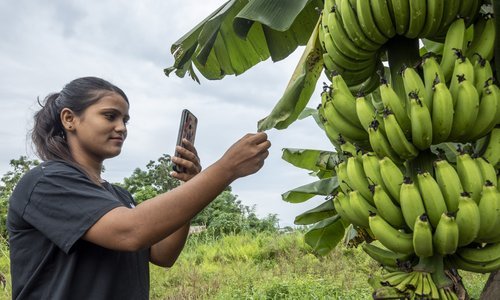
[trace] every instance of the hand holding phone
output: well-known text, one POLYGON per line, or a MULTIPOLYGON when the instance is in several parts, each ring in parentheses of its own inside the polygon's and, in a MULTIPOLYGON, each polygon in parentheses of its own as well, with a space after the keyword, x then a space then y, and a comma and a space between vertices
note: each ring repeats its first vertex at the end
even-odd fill
MULTIPOLYGON (((194 144, 197 126, 198 120, 196 116, 185 108, 182 112, 176 146, 182 146, 182 139, 186 139, 194 144)), ((185 168, 173 164, 173 168, 176 172, 183 173, 186 171, 185 168)), ((176 150, 174 156, 181 157, 180 153, 176 150)))

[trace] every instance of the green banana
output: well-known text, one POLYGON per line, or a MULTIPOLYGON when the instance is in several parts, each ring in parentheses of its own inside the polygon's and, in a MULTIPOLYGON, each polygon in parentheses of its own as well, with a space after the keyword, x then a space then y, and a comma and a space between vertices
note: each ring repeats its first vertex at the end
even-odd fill
POLYGON ((371 185, 370 188, 372 192, 373 196, 374 203, 380 216, 386 220, 390 224, 395 228, 400 229, 404 227, 405 223, 402 213, 401 208, 397 205, 394 202, 386 192, 380 185, 371 185))
POLYGON ((369 183, 364 171, 363 166, 362 158, 357 156, 352 156, 347 159, 347 167, 346 169, 348 178, 349 178, 351 188, 358 191, 362 196, 372 204, 374 203, 372 195, 369 188, 370 183, 369 183))
POLYGON ((340 13, 342 17, 343 26, 347 34, 352 41, 359 47, 366 50, 371 51, 375 51, 379 49, 380 44, 374 42, 368 39, 362 30, 357 18, 356 13, 351 5, 348 0, 340 0, 340 13))
POLYGON ((475 263, 467 261, 463 259, 459 256, 458 255, 454 255, 449 258, 449 259, 452 265, 457 268, 460 269, 471 272, 480 273, 490 273, 499 269, 500 269, 500 259, 495 260, 485 263, 475 263))
POLYGON ((373 58, 374 56, 374 52, 365 50, 356 45, 349 37, 346 32, 340 19, 338 11, 333 11, 328 13, 327 24, 328 29, 333 41, 337 47, 344 55, 349 57, 352 59, 357 59, 361 60, 373 58))
MULTIPOLYGON (((445 76, 447 82, 451 79, 455 63, 455 49, 462 49, 464 41, 465 31, 465 23, 463 18, 460 18, 453 21, 447 30, 444 45, 442 57, 440 64, 442 70, 445 76)), ((450 0, 451 3, 455 0, 450 0)))
POLYGON ((366 228, 367 224, 367 220, 364 218, 359 217, 358 215, 353 208, 350 199, 349 192, 343 196, 339 197, 338 200, 341 206, 344 210, 346 217, 352 224, 358 227, 365 228, 366 228))
POLYGON ((383 266, 386 266, 396 268, 403 262, 410 260, 412 257, 411 255, 394 252, 374 245, 372 243, 368 244, 369 243, 363 243, 362 248, 370 257, 379 263, 383 266))
POLYGON ((343 136, 348 139, 355 140, 362 140, 366 139, 367 135, 366 131, 358 127, 344 117, 340 114, 331 101, 327 102, 324 108, 324 115, 326 119, 327 123, 329 123, 332 127, 336 128, 339 133, 343 136))
POLYGON ((397 34, 404 35, 407 31, 409 26, 410 14, 410 6, 408 0, 388 0, 389 8, 394 22, 394 26, 397 34))
POLYGON ((498 165, 500 161, 500 128, 497 127, 492 129, 491 134, 490 132, 488 143, 484 152, 482 155, 489 163, 493 165, 498 169, 498 165))
POLYGON ((413 234, 409 233, 405 233, 398 230, 393 227, 386 221, 380 216, 375 213, 371 213, 369 217, 369 226, 375 237, 378 240, 387 248, 395 252, 406 254, 414 254, 413 245, 413 234))
POLYGON ((357 127, 361 129, 366 129, 361 126, 363 125, 357 120, 356 104, 355 99, 349 92, 349 94, 342 92, 339 90, 332 89, 332 103, 335 108, 348 122, 357 127))
POLYGON ((467 57, 474 59, 473 55, 477 53, 483 58, 487 60, 491 60, 493 58, 495 42, 496 32, 495 25, 495 21, 491 15, 487 15, 487 20, 485 22, 484 28, 478 36, 475 36, 467 49, 466 53, 467 57))
MULTIPOLYGON (((375 71, 377 66, 377 62, 369 63, 368 67, 357 70, 351 69, 355 67, 350 66, 347 68, 341 66, 327 53, 323 53, 323 61, 325 69, 325 73, 329 79, 335 72, 341 74, 344 79, 349 86, 354 85, 360 84, 366 81, 375 71)), ((357 69, 360 67, 355 64, 357 69)), ((325 42, 323 46, 326 47, 325 42)), ((364 60, 363 64, 367 62, 364 60)))
POLYGON ((426 214, 423 214, 416 218, 415 223, 413 230, 413 244, 414 250, 416 255, 420 257, 428 257, 433 256, 433 235, 432 228, 429 222, 428 218, 426 214))
POLYGON ((429 148, 432 143, 432 121, 431 117, 430 112, 425 103, 419 99, 417 94, 412 92, 410 95, 410 114, 412 137, 412 142, 418 149, 423 150, 429 148))
POLYGON ((463 191, 459 198, 458 210, 456 214, 456 222, 458 226, 459 232, 458 247, 462 247, 467 245, 474 241, 476 238, 480 229, 480 212, 478 206, 475 201, 471 198, 469 193, 463 191))
POLYGON ((477 117, 474 125, 472 131, 468 132, 468 133, 464 139, 469 140, 476 140, 484 136, 492 130, 500 121, 500 92, 499 88, 495 84, 491 84, 487 83, 485 87, 483 88, 480 96, 480 100, 477 117))
POLYGON ((479 209, 480 217, 480 228, 477 236, 476 241, 483 242, 488 242, 491 236, 498 235, 498 229, 497 225, 499 224, 500 216, 500 193, 496 187, 490 181, 486 181, 482 188, 482 194, 478 205, 479 209))
POLYGON ((493 78, 493 71, 491 65, 489 61, 481 57, 478 54, 476 55, 480 57, 474 61, 474 72, 475 86, 478 92, 482 91, 485 86, 489 85, 489 81, 493 78))
POLYGON ((358 20, 362 30, 368 39, 378 44, 384 44, 388 39, 383 33, 379 31, 374 18, 372 12, 370 5, 368 4, 366 0, 356 0, 356 6, 357 10, 356 11, 358 20))
POLYGON ((369 228, 368 219, 370 213, 378 213, 376 208, 368 202, 368 200, 363 197, 357 190, 352 190, 349 194, 349 200, 351 208, 354 213, 357 217, 357 221, 361 222, 361 227, 365 228, 369 228))
POLYGON ((477 247, 462 247, 457 250, 456 255, 469 262, 481 264, 482 263, 487 263, 498 260, 500 259, 500 243, 495 243, 493 244, 487 244, 481 248, 481 246, 477 247))
POLYGON ((357 117, 360 123, 362 128, 368 132, 368 129, 373 120, 376 119, 378 120, 380 127, 378 128, 384 131, 384 127, 382 123, 382 119, 378 113, 374 106, 369 99, 362 95, 357 95, 355 102, 357 117))
POLYGON ((391 15, 389 11, 389 7, 387 2, 391 0, 369 0, 375 22, 380 31, 388 38, 392 38, 396 35, 396 31, 394 26, 392 22, 391 15))
MULTIPOLYGON (((458 90, 459 85, 464 79, 467 80, 474 85, 475 80, 474 71, 474 66, 470 60, 462 54, 462 50, 455 50, 456 57, 452 75, 449 86, 450 91, 455 100, 457 100, 458 90)), ((456 104, 456 102, 453 103, 456 104)))
POLYGON ((368 69, 369 67, 373 67, 376 63, 376 59, 375 55, 370 58, 361 60, 362 59, 354 59, 347 56, 338 48, 336 43, 334 42, 334 38, 328 33, 323 35, 324 47, 327 53, 335 63, 337 65, 344 69, 349 70, 355 71, 368 69))
POLYGON ((367 152, 362 155, 363 170, 364 170, 366 177, 368 181, 369 182, 373 184, 379 185, 384 189, 386 189, 385 185, 382 178, 380 171, 380 168, 379 159, 375 153, 371 152, 367 152))
POLYGON ((457 93, 457 102, 454 108, 453 125, 449 138, 452 141, 464 141, 464 137, 470 134, 474 129, 474 125, 478 115, 479 109, 479 95, 472 81, 464 79, 459 79, 460 81, 457 93))
POLYGON ((488 162, 485 158, 481 157, 475 157, 473 158, 477 165, 478 165, 482 175, 482 178, 484 182, 488 181, 492 183, 493 185, 497 186, 497 179, 496 170, 494 166, 488 162))
POLYGON ((436 180, 442 193, 444 199, 446 203, 447 211, 456 212, 458 208, 459 204, 459 195, 463 192, 463 188, 461 183, 460 178, 456 170, 447 160, 443 159, 439 159, 434 162, 434 169, 436 180))
POLYGON ((422 79, 414 67, 405 67, 402 73, 403 82, 406 94, 410 97, 410 93, 417 94, 419 99, 424 101, 428 108, 433 108, 429 105, 430 103, 430 99, 424 99, 425 93, 425 85, 422 79))
POLYGON ((411 180, 409 177, 405 177, 400 190, 400 197, 399 199, 403 217, 408 227, 413 231, 415 224, 417 218, 425 213, 425 207, 420 193, 416 185, 411 180))
POLYGON ((389 83, 383 78, 379 87, 380 93, 384 106, 390 109, 394 114, 398 123, 401 127, 407 137, 411 137, 411 124, 410 119, 406 111, 405 104, 406 103, 405 99, 401 99, 389 83))
POLYGON ((454 111, 453 98, 448 88, 444 82, 438 80, 438 77, 436 77, 436 81, 433 87, 434 90, 432 104, 433 106, 431 119, 432 123, 432 144, 438 144, 447 141, 453 127, 454 111))
POLYGON ((435 36, 438 32, 445 13, 444 9, 446 1, 427 0, 426 5, 427 10, 426 11, 426 19, 423 27, 419 35, 419 37, 423 38, 435 36))
POLYGON ((348 194, 349 191, 352 190, 350 180, 347 174, 347 163, 346 161, 342 161, 335 165, 335 169, 339 185, 344 194, 348 194))
POLYGON ((481 197, 481 193, 484 182, 482 176, 481 170, 475 161, 471 157, 469 154, 465 152, 457 155, 457 172, 460 178, 464 191, 469 192, 473 200, 478 204, 481 197))
POLYGON ((418 149, 410 142, 407 139, 405 135, 403 130, 397 121, 394 114, 390 110, 386 109, 384 112, 384 126, 386 133, 387 138, 391 146, 401 159, 406 160, 415 158, 419 153, 418 149))
POLYGON ((446 203, 443 196, 440 188, 437 182, 428 171, 418 172, 417 177, 418 186, 425 208, 426 212, 433 227, 436 228, 436 227, 440 221, 442 214, 447 211, 446 203))
MULTIPOLYGON (((423 97, 428 105, 429 108, 433 109, 433 105, 432 100, 433 102, 434 86, 438 80, 440 82, 447 83, 442 70, 434 54, 430 52, 422 57, 423 61, 422 62, 423 78, 424 82, 425 90, 423 97)), ((436 2, 442 2, 440 1, 433 1, 436 2)))
MULTIPOLYGON (((426 21, 430 23, 425 17, 428 17, 427 10, 427 4, 426 0, 411 0, 413 1, 408 1, 409 5, 409 9, 410 15, 408 27, 407 31, 405 33, 405 37, 412 39, 420 36, 420 34, 426 23, 426 21)), ((435 1, 438 2, 440 1, 435 1)))
POLYGON ((393 160, 386 156, 379 160, 380 166, 380 173, 387 191, 392 198, 399 202, 400 196, 401 185, 404 179, 404 175, 403 173, 393 160))
POLYGON ((342 197, 346 197, 344 193, 342 192, 338 192, 332 199, 333 204, 336 211, 340 216, 342 219, 348 223, 353 223, 351 219, 349 217, 345 209, 342 205, 340 198, 342 197))
MULTIPOLYGON (((439 25, 438 33, 442 33, 447 31, 450 24, 452 24, 457 18, 458 12, 460 8, 460 1, 462 0, 447 0, 442 2, 444 2, 444 10, 443 15, 440 26, 439 25)), ((438 34, 436 35, 440 35, 442 34, 438 34)))
MULTIPOLYGON (((373 120, 368 129, 369 141, 372 148, 379 158, 382 157, 387 157, 394 161, 398 161, 399 159, 398 155, 392 148, 387 138, 381 131, 379 126, 379 122, 377 120, 373 120)), ((386 185, 387 187, 387 182, 384 182, 386 185)))
POLYGON ((458 246, 459 234, 459 230, 454 215, 450 213, 442 213, 439 221, 435 229, 433 237, 433 242, 436 253, 443 255, 454 254, 458 246))

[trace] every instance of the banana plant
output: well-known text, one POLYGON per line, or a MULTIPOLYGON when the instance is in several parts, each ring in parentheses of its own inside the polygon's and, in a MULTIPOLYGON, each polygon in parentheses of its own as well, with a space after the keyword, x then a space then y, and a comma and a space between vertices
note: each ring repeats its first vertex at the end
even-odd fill
MULTIPOLYGON (((287 87, 269 115, 258 122, 258 130, 285 129, 298 119, 310 116, 314 117, 320 127, 324 127, 316 109, 310 109, 306 107, 316 87, 318 78, 325 69, 323 60, 324 46, 323 36, 320 32, 321 17, 320 13, 329 1, 315 0, 229 0, 172 45, 171 51, 175 59, 174 65, 164 70, 167 76, 173 72, 180 77, 184 77, 186 73, 195 81, 200 82, 195 72, 195 68, 208 80, 219 80, 228 75, 239 75, 260 62, 270 58, 275 62, 286 58, 300 46, 306 46, 287 87)), ((336 151, 328 152, 306 149, 284 149, 282 158, 297 167, 308 170, 310 175, 317 177, 315 181, 284 193, 282 197, 284 201, 295 203, 303 202, 315 196, 324 196, 325 200, 322 204, 303 213, 296 217, 295 224, 313 225, 305 236, 305 240, 320 254, 326 254, 338 244, 346 234, 346 226, 333 206, 330 196, 339 190, 339 182, 332 166, 341 154, 340 145, 332 140, 336 151)), ((423 39, 404 37, 400 35, 390 39, 379 52, 380 58, 388 68, 389 77, 397 93, 404 96, 404 89, 401 78, 398 74, 403 66, 414 65, 425 51, 438 51, 442 44, 423 39)), ((428 169, 431 155, 437 150, 431 147, 410 165, 409 169, 428 169)), ((451 161, 456 157, 455 145, 448 143, 441 145, 441 149, 451 161)), ((495 41, 495 57, 500 57, 500 22, 495 22, 497 37, 495 41)), ((492 0, 493 11, 500 11, 500 0, 492 0)), ((500 74, 500 60, 495 60, 496 73, 500 74)), ((374 92, 374 103, 381 103, 374 92)))

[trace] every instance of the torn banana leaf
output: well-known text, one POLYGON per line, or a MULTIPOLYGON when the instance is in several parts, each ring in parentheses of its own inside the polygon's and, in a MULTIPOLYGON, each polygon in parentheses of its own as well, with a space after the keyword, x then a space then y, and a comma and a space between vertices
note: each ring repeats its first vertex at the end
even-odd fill
POLYGON ((344 227, 342 223, 339 215, 335 215, 316 224, 305 234, 304 238, 306 243, 313 248, 314 251, 323 256, 329 253, 343 238, 345 231, 344 227))
POLYGON ((305 185, 299 187, 282 194, 282 199, 287 202, 294 203, 299 203, 304 202, 315 196, 326 196, 331 194, 339 187, 338 181, 336 176, 324 179, 305 185))
POLYGON ((212 80, 222 79, 226 75, 239 75, 258 63, 271 57, 273 61, 278 61, 287 57, 300 45, 305 45, 309 38, 319 17, 316 7, 322 7, 322 0, 252 0, 231 0, 226 2, 172 45, 171 50, 175 60, 173 66, 163 69, 167 77, 173 72, 180 77, 184 77, 187 72, 195 81, 200 82, 194 70, 195 66, 205 78, 212 80))
POLYGON ((332 199, 328 199, 322 203, 318 206, 303 213, 295 217, 294 224, 299 225, 307 225, 315 223, 325 219, 336 215, 337 213, 334 207, 332 199))
POLYGON ((287 86, 283 95, 268 116, 258 122, 258 131, 265 131, 273 128, 280 129, 285 129, 297 119, 308 103, 316 87, 317 81, 320 76, 323 69, 323 59, 321 47, 318 35, 320 23, 318 19, 318 23, 292 76, 287 86))
POLYGON ((330 177, 334 175, 334 166, 335 162, 339 160, 338 153, 334 152, 319 150, 307 149, 303 149, 283 148, 282 159, 299 168, 305 169, 317 173, 323 170, 322 178, 330 177), (325 172, 329 173, 329 177, 326 173, 325 172))

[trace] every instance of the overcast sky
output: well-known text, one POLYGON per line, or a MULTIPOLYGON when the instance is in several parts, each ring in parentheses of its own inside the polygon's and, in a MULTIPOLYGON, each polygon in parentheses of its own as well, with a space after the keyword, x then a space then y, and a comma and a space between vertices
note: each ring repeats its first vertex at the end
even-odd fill
MULTIPOLYGON (((164 153, 173 154, 181 109, 187 108, 199 117, 196 145, 204 168, 218 159, 230 145, 246 133, 256 131, 257 121, 268 115, 283 92, 301 54, 301 48, 283 61, 274 64, 269 60, 256 66, 242 75, 227 77, 220 81, 209 81, 200 76, 201 86, 189 78, 165 77, 163 69, 174 64, 169 46, 222 4, 224 0, 152 0, 130 1, 107 0, 63 1, 0 0, 0 133, 2 140, 0 151, 0 175, 9 170, 9 160, 24 155, 34 158, 27 134, 31 127, 33 114, 38 108, 36 99, 45 97, 48 93, 60 91, 67 82, 81 76, 97 76, 109 80, 123 89, 130 99, 131 106, 128 138, 121 155, 105 162, 106 171, 104 177, 110 182, 120 182, 138 167, 143 168, 149 160, 155 160, 164 153)), ((233 191, 245 205, 255 206, 259 216, 263 217, 270 213, 278 215, 281 226, 292 225, 296 215, 319 204, 323 199, 318 197, 301 204, 286 203, 281 198, 281 193, 316 180, 305 172, 281 160, 282 148, 301 148, 331 150, 331 145, 311 117, 293 124, 287 130, 270 130, 268 134, 272 144, 270 155, 260 173, 240 179, 232 184, 233 191)), ((308 106, 317 107, 320 86, 308 106)))

